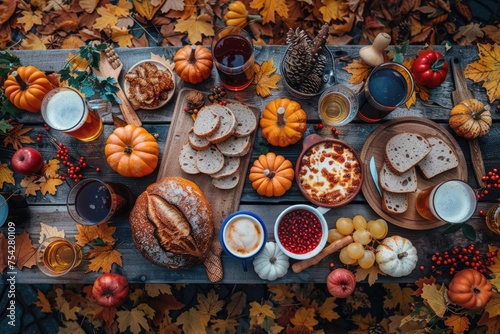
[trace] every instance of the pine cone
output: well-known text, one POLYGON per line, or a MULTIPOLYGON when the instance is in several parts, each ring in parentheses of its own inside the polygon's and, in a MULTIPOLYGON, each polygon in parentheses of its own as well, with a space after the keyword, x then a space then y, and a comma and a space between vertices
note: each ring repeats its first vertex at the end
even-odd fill
POLYGON ((387 334, 386 330, 379 324, 377 324, 370 326, 368 329, 368 334, 387 334))
POLYGON ((298 85, 303 79, 305 73, 304 70, 310 68, 311 60, 311 56, 309 52, 307 52, 309 48, 307 44, 301 44, 297 45, 289 51, 285 59, 285 63, 284 68, 287 79, 291 85, 298 85))
POLYGON ((319 90, 321 86, 322 82, 322 77, 315 74, 311 74, 304 78, 305 79, 300 86, 299 89, 302 93, 311 94, 317 93, 319 90))

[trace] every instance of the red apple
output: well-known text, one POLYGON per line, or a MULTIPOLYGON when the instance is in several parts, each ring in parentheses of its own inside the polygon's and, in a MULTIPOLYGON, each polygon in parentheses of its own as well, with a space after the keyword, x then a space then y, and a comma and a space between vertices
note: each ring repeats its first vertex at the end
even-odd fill
POLYGON ((127 279, 123 276, 119 274, 113 273, 105 273, 96 279, 93 285, 92 290, 92 295, 96 300, 99 305, 107 307, 117 307, 121 305, 128 297, 129 293, 129 287, 127 279))
POLYGON ((352 294, 355 288, 356 284, 356 279, 354 275, 349 269, 339 268, 334 270, 328 275, 327 280, 327 288, 331 295, 337 298, 345 298, 352 294))
POLYGON ((34 148, 28 147, 22 147, 15 152, 11 159, 11 164, 14 170, 19 173, 25 175, 30 175, 39 172, 43 165, 43 158, 40 152, 34 148))

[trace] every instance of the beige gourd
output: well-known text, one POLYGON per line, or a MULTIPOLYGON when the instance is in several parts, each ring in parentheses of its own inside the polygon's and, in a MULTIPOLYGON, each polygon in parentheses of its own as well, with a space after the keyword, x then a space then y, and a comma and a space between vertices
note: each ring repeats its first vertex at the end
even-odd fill
POLYGON ((359 52, 360 58, 368 65, 374 67, 384 62, 386 57, 384 49, 389 45, 391 41, 391 37, 386 33, 382 32, 377 35, 372 45, 362 47, 359 52))
POLYGON ((408 275, 413 271, 416 266, 418 259, 416 248, 412 245, 411 241, 401 236, 392 236, 384 239, 378 246, 376 250, 376 261, 381 271, 386 274, 393 277, 400 277, 408 275))
POLYGON ((260 278, 272 281, 284 276, 287 272, 289 267, 289 260, 288 256, 283 253, 279 248, 275 242, 267 242, 264 248, 260 254, 256 256, 253 261, 254 269, 260 278))

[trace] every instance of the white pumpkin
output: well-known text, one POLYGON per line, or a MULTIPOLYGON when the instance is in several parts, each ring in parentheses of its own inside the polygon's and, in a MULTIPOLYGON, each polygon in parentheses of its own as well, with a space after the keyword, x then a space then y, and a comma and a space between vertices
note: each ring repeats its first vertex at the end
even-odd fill
POLYGON ((376 250, 376 261, 381 271, 389 276, 398 277, 409 275, 415 269, 418 259, 417 250, 412 244, 410 240, 400 236, 392 236, 384 239, 378 246, 376 250))
POLYGON ((289 257, 280 250, 275 242, 267 242, 263 250, 257 255, 253 261, 254 270, 258 275, 262 279, 266 279, 271 281, 284 276, 286 274, 289 267, 289 257))

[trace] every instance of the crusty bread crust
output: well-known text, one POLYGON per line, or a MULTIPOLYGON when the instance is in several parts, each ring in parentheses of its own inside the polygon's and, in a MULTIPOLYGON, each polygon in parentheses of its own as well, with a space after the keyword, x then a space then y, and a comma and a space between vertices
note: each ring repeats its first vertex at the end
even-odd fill
POLYGON ((396 135, 389 139, 386 145, 385 152, 385 161, 393 173, 400 175, 416 165, 420 161, 431 151, 431 144, 421 135, 409 132, 405 132, 396 135))
MULTIPOLYGON (((211 246, 214 232, 213 215, 210 204, 198 186, 189 180, 179 177, 167 177, 152 184, 138 197, 129 217, 133 242, 141 254, 148 260, 158 265, 173 268, 189 267, 197 264, 202 263, 211 246), (178 210, 189 224, 189 234, 190 240, 194 240, 195 247, 184 250, 168 251, 162 245, 162 236, 158 229, 158 222, 153 222, 154 210, 148 197, 157 196, 178 210)), ((167 225, 172 222, 160 222, 160 225, 167 225)))
POLYGON ((387 213, 392 214, 400 214, 405 212, 408 208, 408 193, 393 193, 385 191, 382 191, 382 210, 387 213))

